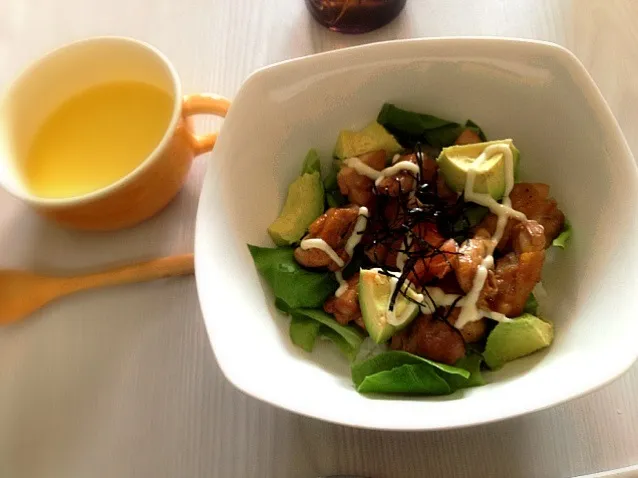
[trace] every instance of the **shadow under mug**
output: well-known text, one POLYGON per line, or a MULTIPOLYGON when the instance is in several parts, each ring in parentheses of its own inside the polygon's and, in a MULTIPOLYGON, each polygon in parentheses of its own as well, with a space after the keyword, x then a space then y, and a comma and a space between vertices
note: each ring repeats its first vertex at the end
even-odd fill
POLYGON ((97 37, 69 44, 48 54, 28 68, 9 88, 0 109, 0 185, 40 213, 64 226, 86 230, 113 230, 133 226, 156 214, 176 196, 184 184, 194 158, 213 149, 218 133, 194 135, 191 115, 210 114, 224 117, 230 105, 230 101, 218 95, 206 94, 182 95, 180 79, 168 59, 154 47, 133 39, 118 37, 97 37), (20 162, 25 156, 38 129, 48 115, 70 97, 93 86, 114 81, 137 81, 150 84, 170 93, 174 101, 171 119, 161 140, 151 154, 133 171, 109 186, 81 196, 68 198, 43 198, 32 195, 25 186, 20 174, 20 162))

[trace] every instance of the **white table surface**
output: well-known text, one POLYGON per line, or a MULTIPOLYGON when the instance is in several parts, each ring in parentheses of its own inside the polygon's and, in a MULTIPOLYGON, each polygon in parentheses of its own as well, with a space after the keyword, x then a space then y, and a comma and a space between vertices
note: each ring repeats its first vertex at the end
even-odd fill
MULTIPOLYGON (((612 384, 584 398, 532 415, 482 427, 445 432, 404 434, 355 430, 299 417, 247 398, 229 385, 221 374, 209 346, 192 277, 86 293, 52 305, 21 324, 0 329, 0 477, 253 477, 302 478, 334 473, 358 473, 375 477, 463 477, 482 476, 567 477, 638 464, 638 365, 612 384)), ((0 87, 4 87, 23 66, 51 48, 75 39, 102 34, 129 35, 151 42, 169 55, 181 74, 186 92, 211 91, 232 97, 251 70, 287 58, 385 39, 450 35, 500 35, 551 40, 571 48, 590 71, 616 115, 634 153, 638 154, 638 1, 627 0, 409 0, 405 13, 390 26, 366 36, 345 36, 325 31, 311 20, 301 0, 0 0, 0 87)), ((21 267, 53 272, 70 272, 155 256, 191 251, 197 203, 206 161, 196 163, 184 192, 160 216, 134 229, 111 234, 88 234, 65 231, 45 222, 0 191, 0 267, 21 267)), ((220 123, 203 121, 203 128, 220 123)))

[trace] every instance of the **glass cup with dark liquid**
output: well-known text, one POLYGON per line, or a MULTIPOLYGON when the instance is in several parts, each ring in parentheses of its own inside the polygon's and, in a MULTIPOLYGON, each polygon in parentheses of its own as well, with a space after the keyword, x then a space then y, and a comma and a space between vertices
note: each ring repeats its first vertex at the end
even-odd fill
POLYGON ((318 22, 332 30, 344 33, 364 33, 378 28, 385 25, 395 18, 403 10, 407 0, 305 0, 307 7, 318 22))

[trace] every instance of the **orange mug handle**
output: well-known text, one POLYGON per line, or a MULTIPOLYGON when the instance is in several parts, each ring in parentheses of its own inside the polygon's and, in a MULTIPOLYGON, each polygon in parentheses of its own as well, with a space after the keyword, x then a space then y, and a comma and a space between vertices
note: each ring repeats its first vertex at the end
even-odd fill
MULTIPOLYGON (((191 94, 183 97, 182 106, 182 113, 185 118, 197 114, 211 114, 222 117, 225 117, 228 110, 231 104, 229 100, 221 96, 212 94, 191 94)), ((210 133, 202 135, 191 135, 195 156, 211 151, 216 142, 219 133, 210 133)))

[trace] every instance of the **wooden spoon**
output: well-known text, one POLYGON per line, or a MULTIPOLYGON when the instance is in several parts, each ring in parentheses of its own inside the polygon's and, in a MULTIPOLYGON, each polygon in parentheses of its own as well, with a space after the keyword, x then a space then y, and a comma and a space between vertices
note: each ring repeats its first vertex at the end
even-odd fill
POLYGON ((38 275, 24 271, 8 270, 0 271, 0 324, 6 324, 24 319, 28 315, 51 301, 63 296, 84 290, 100 287, 142 282, 175 276, 181 276, 193 274, 194 270, 194 258, 192 254, 161 258, 93 274, 71 277, 59 277, 38 275))

